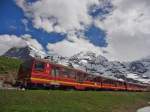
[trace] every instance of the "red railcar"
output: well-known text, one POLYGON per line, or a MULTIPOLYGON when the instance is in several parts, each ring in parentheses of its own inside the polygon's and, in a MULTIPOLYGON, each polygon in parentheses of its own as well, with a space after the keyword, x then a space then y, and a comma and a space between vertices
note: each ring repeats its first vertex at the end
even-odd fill
POLYGON ((145 90, 145 86, 137 84, 129 83, 128 83, 121 81, 111 79, 99 76, 92 75, 80 70, 65 66, 59 64, 55 64, 45 59, 33 59, 25 61, 22 65, 21 65, 18 73, 18 77, 17 84, 23 87, 32 87, 39 86, 46 87, 50 87, 71 88, 82 90, 89 89, 99 89, 104 90, 102 89, 109 90, 120 90, 139 91, 143 91, 145 90))

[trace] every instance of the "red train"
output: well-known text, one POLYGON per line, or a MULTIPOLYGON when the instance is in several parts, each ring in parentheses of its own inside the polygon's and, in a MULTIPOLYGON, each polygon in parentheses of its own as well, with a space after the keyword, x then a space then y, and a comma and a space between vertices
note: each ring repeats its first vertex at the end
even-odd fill
POLYGON ((147 91, 147 88, 148 86, 140 84, 129 83, 122 81, 115 80, 99 76, 92 75, 80 70, 65 66, 59 64, 55 64, 45 59, 33 59, 25 61, 22 65, 21 63, 21 65, 18 73, 17 84, 18 85, 22 87, 28 88, 29 87, 43 87, 54 88, 58 87, 59 88, 85 90, 93 89, 96 90, 114 90, 133 91, 147 91))

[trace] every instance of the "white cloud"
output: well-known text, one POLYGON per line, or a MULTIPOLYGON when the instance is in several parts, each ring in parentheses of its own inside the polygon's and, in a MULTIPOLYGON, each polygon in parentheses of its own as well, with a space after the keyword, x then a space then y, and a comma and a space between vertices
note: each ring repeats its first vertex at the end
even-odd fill
POLYGON ((27 35, 23 35, 19 37, 15 35, 11 35, 5 34, 4 35, 0 35, 0 55, 2 55, 3 54, 11 48, 14 47, 24 47, 28 45, 29 45, 37 49, 42 50, 43 50, 43 48, 40 43, 36 40, 31 38, 31 36, 26 34, 27 35))
POLYGON ((150 12, 149 14, 150 6, 150 1, 148 0, 112 0, 112 4, 114 5, 114 10, 108 15, 105 17, 107 18, 102 21, 98 20, 95 23, 97 26, 103 29, 107 32, 107 39, 108 45, 107 49, 110 54, 111 55, 107 56, 118 60, 125 61, 135 60, 146 56, 150 55, 150 12))
POLYGON ((32 20, 33 26, 38 29, 42 29, 48 32, 52 32, 54 31, 56 32, 67 33, 68 37, 67 39, 57 43, 53 44, 49 43, 46 47, 51 50, 51 49, 55 52, 61 55, 68 56, 70 56, 77 53, 81 51, 87 51, 91 50, 97 54, 101 53, 101 48, 95 46, 87 40, 85 40, 83 35, 82 32, 78 32, 80 30, 85 30, 85 27, 89 25, 93 22, 92 18, 89 14, 89 8, 93 5, 101 5, 103 1, 97 0, 39 0, 35 2, 31 3, 29 3, 24 0, 16 0, 17 5, 23 10, 26 16, 27 17, 32 20), (75 36, 75 31, 79 33, 75 36), (76 37, 81 36, 78 38, 76 37))
POLYGON ((32 3, 28 3, 24 0, 16 0, 17 5, 22 8, 28 18, 32 19, 33 26, 38 29, 40 28, 48 32, 53 32, 51 31, 60 32, 67 32, 71 31, 80 30, 84 29, 84 27, 90 24, 91 24, 92 20, 91 16, 88 13, 88 7, 94 4, 100 4, 99 0, 39 0, 35 2, 32 3))
POLYGON ((5 34, 7 35, 0 35, 0 55, 1 55, 6 52, 6 51, 12 47, 20 47, 18 46, 22 47, 27 45, 26 44, 22 39, 17 37, 18 36, 13 35, 9 35, 5 34))
POLYGON ((22 19, 22 21, 23 25, 24 23, 25 31, 29 31, 28 24, 28 20, 26 19, 22 19))
MULTIPOLYGON (((150 0, 111 0, 113 5, 113 10, 109 8, 105 7, 105 2, 103 1, 109 2, 110 0, 39 0, 32 3, 28 3, 24 0, 16 0, 17 5, 22 8, 27 18, 31 19, 34 27, 38 29, 43 29, 44 31, 51 32, 69 33, 73 31, 74 32, 81 30, 85 30, 85 27, 90 25, 94 20, 96 25, 106 31, 107 35, 107 39, 108 47, 105 49, 108 51, 107 58, 112 59, 123 61, 129 61, 134 60, 150 55, 150 31, 149 33, 150 25, 150 12, 149 14, 150 6, 150 0), (107 17, 101 21, 101 15, 96 19, 91 17, 88 13, 89 7, 94 4, 101 6, 112 12, 104 16, 107 17)), ((78 51, 89 49, 96 49, 97 52, 98 47, 96 47, 89 42, 83 38, 83 39, 79 38, 75 38, 74 43, 67 40, 53 44, 49 44, 48 47, 50 49, 54 49, 54 51, 59 52, 64 55, 70 55, 70 52, 73 52, 71 49, 74 49, 75 54, 78 51)), ((69 38, 73 38, 70 35, 69 38)))
POLYGON ((47 46, 47 47, 51 53, 51 51, 53 51, 60 55, 65 56, 71 56, 78 53, 82 51, 91 51, 97 54, 103 54, 102 51, 103 50, 99 47, 96 47, 91 43, 87 40, 85 40, 83 36, 83 38, 76 38, 76 35, 72 35, 74 34, 70 35, 69 36, 67 40, 60 41, 62 42, 58 42, 54 44, 49 43, 47 46))
POLYGON ((35 39, 33 39, 31 35, 27 34, 23 35, 21 37, 24 41, 25 39, 26 44, 29 46, 31 46, 39 50, 43 51, 44 49, 42 45, 35 39))

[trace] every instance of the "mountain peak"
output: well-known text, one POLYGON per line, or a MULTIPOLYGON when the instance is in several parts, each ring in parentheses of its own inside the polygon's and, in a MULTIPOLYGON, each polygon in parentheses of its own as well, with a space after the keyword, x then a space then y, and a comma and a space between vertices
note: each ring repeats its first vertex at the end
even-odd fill
POLYGON ((15 47, 11 48, 5 53, 2 55, 5 56, 9 57, 18 58, 23 60, 33 57, 37 57, 44 58, 45 57, 45 53, 44 52, 37 49, 32 46, 26 46, 24 47, 15 47))

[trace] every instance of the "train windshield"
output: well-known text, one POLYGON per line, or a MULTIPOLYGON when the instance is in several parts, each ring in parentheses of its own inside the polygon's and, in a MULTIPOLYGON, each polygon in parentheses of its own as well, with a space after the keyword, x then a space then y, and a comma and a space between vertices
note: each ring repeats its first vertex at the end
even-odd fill
POLYGON ((39 71, 43 71, 45 66, 43 65, 46 65, 42 62, 36 62, 34 68, 34 70, 39 71))

